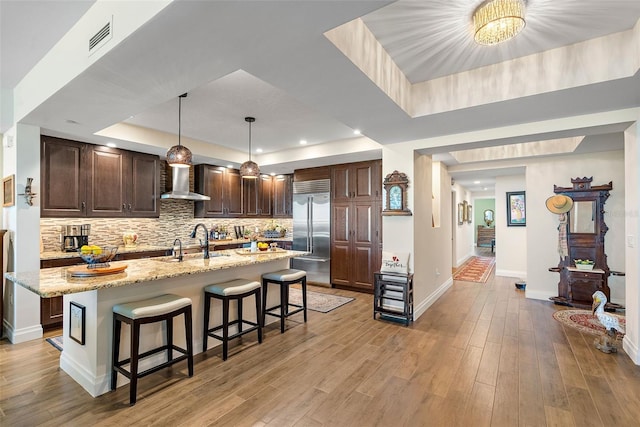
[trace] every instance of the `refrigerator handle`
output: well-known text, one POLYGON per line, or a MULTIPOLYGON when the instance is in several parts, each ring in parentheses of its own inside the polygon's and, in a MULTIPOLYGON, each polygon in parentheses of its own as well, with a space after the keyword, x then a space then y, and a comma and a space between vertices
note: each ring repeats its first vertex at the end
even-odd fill
POLYGON ((310 230, 310 248, 309 252, 313 253, 314 251, 314 241, 313 220, 313 204, 314 200, 313 196, 310 196, 309 199, 310 212, 309 219, 309 225, 308 229, 310 230))
POLYGON ((311 209, 312 209, 311 200, 309 196, 307 198, 307 202, 306 229, 307 236, 306 237, 306 251, 311 253, 310 249, 311 245, 310 244, 311 237, 310 228, 311 227, 310 223, 311 209))

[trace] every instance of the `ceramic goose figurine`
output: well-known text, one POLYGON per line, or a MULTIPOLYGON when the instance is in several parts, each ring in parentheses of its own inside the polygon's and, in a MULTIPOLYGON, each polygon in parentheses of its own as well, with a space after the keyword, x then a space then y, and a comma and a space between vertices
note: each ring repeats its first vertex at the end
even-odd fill
POLYGON ((625 334, 625 329, 621 326, 620 326, 618 318, 604 311, 604 308, 607 302, 607 296, 601 291, 596 291, 592 296, 593 302, 592 309, 598 320, 602 324, 606 331, 606 334, 600 339, 596 339, 595 344, 598 349, 606 353, 617 352, 617 348, 615 343, 616 331, 625 334))

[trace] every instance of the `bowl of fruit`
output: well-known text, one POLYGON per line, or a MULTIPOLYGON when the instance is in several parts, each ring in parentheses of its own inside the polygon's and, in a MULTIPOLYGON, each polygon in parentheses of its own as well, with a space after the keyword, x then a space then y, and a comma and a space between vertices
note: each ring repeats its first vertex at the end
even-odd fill
POLYGON ((265 251, 269 248, 269 244, 265 242, 259 242, 258 241, 257 246, 260 251, 265 251))
POLYGON ((83 245, 79 250, 79 255, 82 259, 84 261, 89 264, 89 268, 95 267, 99 264, 108 264, 116 256, 118 248, 115 246, 110 246, 102 247, 94 245, 83 245))
POLYGON ((584 270, 588 271, 593 270, 595 262, 591 260, 585 260, 577 259, 575 260, 574 260, 576 267, 579 270, 584 270))

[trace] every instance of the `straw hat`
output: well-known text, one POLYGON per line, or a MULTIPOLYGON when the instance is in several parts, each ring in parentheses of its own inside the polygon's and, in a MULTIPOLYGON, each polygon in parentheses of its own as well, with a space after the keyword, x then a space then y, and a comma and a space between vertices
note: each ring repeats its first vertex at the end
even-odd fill
POLYGON ((567 212, 571 210, 573 206, 573 200, 569 196, 560 194, 553 196, 549 197, 546 201, 546 205, 547 209, 553 213, 558 214, 562 214, 567 212))

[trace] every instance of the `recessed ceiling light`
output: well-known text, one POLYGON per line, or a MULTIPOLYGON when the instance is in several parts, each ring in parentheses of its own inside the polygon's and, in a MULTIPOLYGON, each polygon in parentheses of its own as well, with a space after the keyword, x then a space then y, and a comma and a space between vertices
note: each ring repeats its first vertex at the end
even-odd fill
POLYGON ((260 148, 257 148, 256 151, 257 153, 261 153, 264 151, 260 148))
POLYGON ((475 181, 472 183, 476 184, 480 184, 480 181, 475 181))
POLYGON ((108 147, 115 148, 117 145, 113 142, 109 142, 105 145, 108 147))
POLYGON ((303 139, 304 140, 300 140, 300 144, 302 145, 306 145, 307 143, 307 141, 303 139))
POLYGON ((484 192, 485 191, 489 189, 486 187, 483 188, 484 192))
POLYGON ((361 131, 358 129, 354 129, 353 133, 356 135, 361 135, 361 131))

